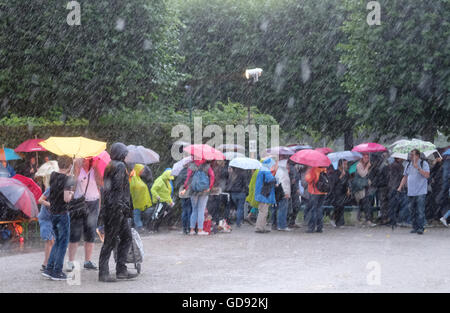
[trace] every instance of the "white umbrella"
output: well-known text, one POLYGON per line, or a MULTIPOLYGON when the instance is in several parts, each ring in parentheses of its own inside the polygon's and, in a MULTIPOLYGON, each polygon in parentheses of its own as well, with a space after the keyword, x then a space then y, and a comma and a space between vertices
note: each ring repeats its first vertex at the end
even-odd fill
POLYGON ((229 166, 243 169, 245 170, 260 169, 262 165, 258 160, 245 157, 239 157, 232 160, 231 161, 229 165, 229 166))
POLYGON ((192 156, 188 156, 190 157, 186 157, 177 162, 173 165, 171 174, 174 176, 177 176, 182 170, 185 165, 192 161, 192 156))
POLYGON ((333 165, 333 166, 336 170, 338 167, 338 163, 339 159, 344 159, 348 161, 354 161, 358 160, 362 158, 362 154, 358 152, 352 151, 341 151, 339 152, 335 152, 327 154, 327 156, 331 161, 333 165))
POLYGON ((393 158, 397 158, 405 160, 407 160, 408 154, 406 153, 395 153, 391 154, 392 159, 393 158))
POLYGON ((150 164, 159 162, 160 157, 159 154, 150 149, 140 146, 129 145, 128 147, 127 145, 128 153, 125 159, 126 164, 127 163, 144 164, 150 164))
POLYGON ((58 172, 59 170, 58 162, 53 160, 47 162, 40 166, 36 173, 35 172, 35 177, 43 177, 43 181, 46 188, 48 188, 50 184, 50 178, 51 174, 55 171, 58 172))
POLYGON ((245 157, 245 155, 241 153, 237 152, 224 152, 225 159, 227 160, 231 160, 238 157, 245 157))

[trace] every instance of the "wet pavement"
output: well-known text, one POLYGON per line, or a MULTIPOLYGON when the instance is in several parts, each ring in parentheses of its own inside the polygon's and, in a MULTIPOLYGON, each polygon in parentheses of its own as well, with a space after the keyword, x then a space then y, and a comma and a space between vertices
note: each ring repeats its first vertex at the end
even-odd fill
MULTIPOLYGON (((398 228, 393 231, 388 227, 363 228, 350 226, 344 229, 335 229, 327 225, 322 233, 305 234, 303 227, 292 232, 273 231, 267 234, 257 234, 251 226, 245 225, 227 234, 223 233, 205 237, 183 235, 180 231, 161 230, 158 234, 147 235, 142 237, 146 255, 142 267, 142 273, 136 280, 113 283, 100 283, 97 279, 98 272, 83 270, 77 272, 76 279, 69 282, 55 282, 42 277, 39 270, 43 259, 43 243, 25 246, 23 251, 4 251, 0 253, 0 292, 182 292, 256 292, 450 292, 450 230, 442 227, 428 228, 424 235, 409 234, 410 228, 398 228)), ((97 265, 101 243, 96 243, 94 250, 94 261, 97 265)), ((76 258, 81 262, 85 256, 81 245, 76 258)), ((109 268, 114 269, 113 257, 109 268)))

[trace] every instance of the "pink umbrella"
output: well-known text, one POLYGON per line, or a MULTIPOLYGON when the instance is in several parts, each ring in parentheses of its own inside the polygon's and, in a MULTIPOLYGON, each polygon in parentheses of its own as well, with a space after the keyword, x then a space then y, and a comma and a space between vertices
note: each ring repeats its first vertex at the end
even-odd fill
POLYGON ((17 209, 21 211, 30 218, 36 218, 39 212, 36 201, 33 194, 31 192, 25 185, 16 179, 0 177, 0 191, 17 209))
POLYGON ((321 147, 323 148, 317 148, 313 150, 318 151, 326 155, 326 154, 334 152, 334 150, 330 148, 326 147, 321 147))
POLYGON ((224 154, 220 151, 206 144, 193 144, 195 145, 190 145, 184 148, 184 150, 194 156, 194 159, 199 160, 203 159, 206 160, 225 160, 225 158, 224 154))
POLYGON ((387 148, 380 144, 376 143, 364 143, 359 145, 358 145, 351 150, 352 151, 361 153, 365 153, 380 152, 387 151, 387 148))
POLYGON ((108 152, 104 151, 103 152, 93 158, 94 163, 95 162, 98 160, 97 166, 100 174, 103 177, 105 169, 111 160, 109 155, 108 152))
POLYGON ((47 151, 45 148, 39 145, 40 142, 44 141, 44 139, 29 139, 22 143, 16 148, 13 150, 16 152, 32 152, 47 151))
POLYGON ((292 156, 289 158, 293 161, 297 163, 302 164, 313 167, 328 167, 331 163, 330 159, 325 155, 321 152, 309 149, 305 149, 297 152, 292 156))

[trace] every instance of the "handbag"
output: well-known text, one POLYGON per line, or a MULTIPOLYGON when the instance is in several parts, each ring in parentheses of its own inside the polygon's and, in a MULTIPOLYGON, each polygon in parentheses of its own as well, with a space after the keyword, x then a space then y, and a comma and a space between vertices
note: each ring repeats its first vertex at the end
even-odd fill
POLYGON ((90 180, 90 175, 88 172, 88 181, 85 190, 84 194, 80 198, 74 199, 73 199, 67 204, 71 219, 76 219, 85 217, 87 214, 87 207, 85 195, 86 195, 90 180))

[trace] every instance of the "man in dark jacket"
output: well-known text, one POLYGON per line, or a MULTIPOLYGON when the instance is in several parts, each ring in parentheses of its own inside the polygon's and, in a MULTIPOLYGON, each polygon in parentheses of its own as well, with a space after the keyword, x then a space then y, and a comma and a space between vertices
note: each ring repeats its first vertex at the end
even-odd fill
POLYGON ((289 206, 290 206, 288 218, 288 228, 296 228, 300 227, 296 224, 297 217, 300 210, 300 192, 299 188, 300 174, 296 167, 295 163, 288 159, 287 164, 289 168, 289 175, 291 183, 291 194, 289 206))
POLYGON ((348 160, 340 159, 338 163, 338 170, 332 172, 330 179, 331 190, 330 197, 330 202, 334 208, 333 214, 331 220, 332 226, 339 227, 345 224, 344 217, 344 209, 345 203, 348 198, 350 194, 349 185, 348 160))
POLYGON ((128 152, 127 147, 121 143, 114 143, 111 148, 111 161, 104 171, 104 186, 102 208, 99 219, 99 225, 104 225, 105 236, 103 245, 101 249, 99 261, 99 281, 108 282, 112 282, 116 280, 109 275, 109 259, 112 251, 117 245, 116 276, 117 279, 130 279, 138 276, 127 271, 126 263, 127 255, 132 243, 132 236, 129 221, 133 214, 130 197, 129 177, 124 160, 128 152))

